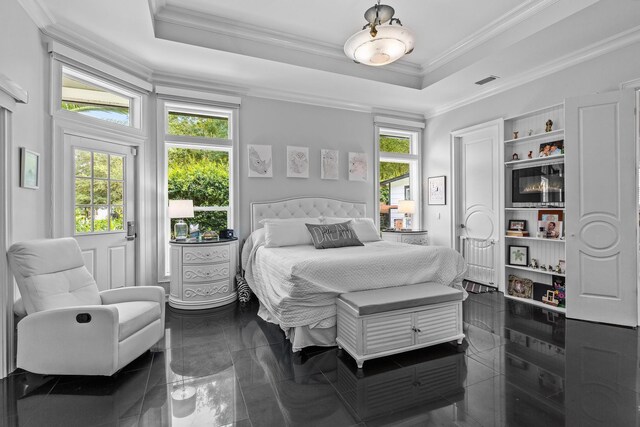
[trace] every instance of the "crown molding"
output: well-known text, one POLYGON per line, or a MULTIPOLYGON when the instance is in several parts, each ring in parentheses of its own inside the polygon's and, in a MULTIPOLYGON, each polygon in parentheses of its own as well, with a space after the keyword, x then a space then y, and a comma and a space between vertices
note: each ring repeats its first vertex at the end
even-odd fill
POLYGON ((41 2, 37 0, 18 0, 18 2, 37 26, 42 29, 48 26, 56 24, 56 20, 50 12, 46 7, 44 2, 41 2))
POLYGON ((510 78, 505 78, 491 88, 478 93, 472 96, 464 98, 431 110, 426 113, 426 118, 430 119, 490 97, 515 88, 595 58, 615 51, 636 43, 640 42, 640 25, 605 39, 552 61, 540 65, 528 71, 510 78))
POLYGON ((114 49, 107 48, 105 42, 91 39, 88 35, 78 33, 72 30, 66 25, 63 30, 58 26, 49 26, 41 30, 46 42, 54 41, 67 46, 83 54, 101 61, 112 67, 125 71, 126 73, 144 81, 149 82, 153 71, 151 68, 141 64, 139 60, 135 60, 114 49))
MULTIPOLYGON (((268 47, 283 48, 348 63, 353 63, 344 54, 343 47, 288 33, 251 25, 239 21, 166 5, 164 0, 150 0, 154 5, 150 6, 154 20, 190 28, 222 36, 245 40, 268 47)), ((385 70, 418 78, 422 72, 422 67, 418 64, 412 63, 405 60, 401 60, 385 66, 385 70)))
POLYGON ((486 25, 477 31, 470 35, 439 55, 429 63, 423 65, 423 77, 441 67, 492 39, 559 1, 560 0, 529 0, 528 2, 515 8, 486 25))

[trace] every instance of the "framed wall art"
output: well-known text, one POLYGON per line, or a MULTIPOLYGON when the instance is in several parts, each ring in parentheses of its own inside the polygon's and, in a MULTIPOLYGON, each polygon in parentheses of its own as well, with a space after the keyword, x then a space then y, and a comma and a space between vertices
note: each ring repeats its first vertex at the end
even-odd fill
POLYGON ((366 153, 361 153, 349 152, 349 181, 367 181, 367 172, 368 166, 366 153))
POLYGON ((337 180, 339 177, 339 171, 338 167, 339 163, 339 150, 321 149, 321 179, 326 180, 337 180))
POLYGON ((20 186, 24 188, 33 189, 39 189, 39 167, 40 163, 39 160, 40 156, 39 154, 24 147, 20 147, 20 186))
POLYGON ((248 177, 265 178, 270 178, 273 176, 272 165, 272 145, 247 145, 248 153, 248 177))
POLYGON ((529 263, 529 247, 525 246, 510 245, 508 253, 509 253, 509 265, 513 265, 517 266, 528 267, 529 263))
POLYGON ((428 205, 446 205, 446 176, 438 176, 434 177, 428 177, 428 205))
POLYGON ((287 146, 287 177, 298 178, 309 178, 309 151, 308 147, 303 147, 287 146))

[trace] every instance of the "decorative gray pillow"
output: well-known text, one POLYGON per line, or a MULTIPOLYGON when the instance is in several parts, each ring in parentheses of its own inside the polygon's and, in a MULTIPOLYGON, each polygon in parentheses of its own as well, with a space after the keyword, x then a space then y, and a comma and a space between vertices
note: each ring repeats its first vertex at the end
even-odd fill
POLYGON ((357 235, 351 226, 349 221, 336 224, 305 224, 311 235, 313 243, 316 249, 336 248, 350 246, 364 246, 362 242, 358 239, 357 235))

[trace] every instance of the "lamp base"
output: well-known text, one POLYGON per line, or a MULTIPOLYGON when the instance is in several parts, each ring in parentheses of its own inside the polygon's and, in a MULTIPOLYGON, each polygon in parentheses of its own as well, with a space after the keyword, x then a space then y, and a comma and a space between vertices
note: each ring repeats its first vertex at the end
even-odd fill
POLYGON ((188 226, 186 222, 185 222, 181 219, 180 219, 175 223, 174 228, 175 239, 178 240, 185 240, 187 239, 188 231, 188 226))

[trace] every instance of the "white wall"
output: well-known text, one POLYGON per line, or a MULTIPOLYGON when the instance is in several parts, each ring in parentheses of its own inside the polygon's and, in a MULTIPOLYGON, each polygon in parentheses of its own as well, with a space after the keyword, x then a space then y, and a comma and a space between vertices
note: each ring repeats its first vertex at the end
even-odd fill
POLYGON ((371 114, 253 97, 243 97, 240 109, 240 238, 246 237, 250 231, 250 202, 255 201, 264 201, 301 196, 322 196, 351 201, 363 201, 367 203, 367 215, 373 215, 374 186, 373 182, 374 158, 374 126, 371 114), (273 165, 273 178, 248 178, 247 144, 258 145, 272 145, 273 165), (309 179, 286 178, 286 149, 287 145, 309 147, 310 163, 309 179), (322 148, 339 150, 339 180, 320 180, 320 153, 322 148), (365 152, 368 157, 368 182, 348 181, 348 152, 365 152))
POLYGON ((450 132, 456 130, 495 119, 507 117, 534 110, 562 102, 566 98, 601 92, 618 90, 620 83, 632 80, 640 77, 640 43, 630 46, 567 69, 519 87, 442 115, 429 119, 426 128, 426 148, 423 152, 424 182, 428 176, 447 175, 447 205, 443 206, 426 205, 427 195, 424 195, 426 213, 425 217, 426 223, 432 245, 452 246, 450 230, 452 225, 451 210, 451 199, 452 193, 450 171, 451 165, 450 132))
POLYGON ((47 215, 50 205, 49 200, 50 190, 49 186, 50 162, 50 123, 47 115, 48 83, 48 56, 46 50, 41 42, 39 30, 20 5, 15 1, 3 1, 0 16, 0 72, 16 83, 28 92, 29 100, 28 104, 18 104, 12 117, 13 127, 13 147, 11 151, 13 176, 7 178, 12 181, 12 211, 11 224, 13 241, 48 237, 50 233, 49 215, 47 215), (19 148, 23 146, 41 154, 40 189, 36 190, 19 188, 19 148))

